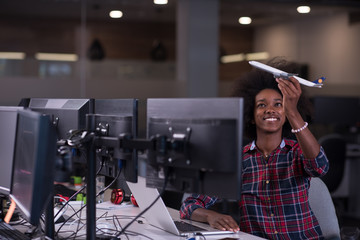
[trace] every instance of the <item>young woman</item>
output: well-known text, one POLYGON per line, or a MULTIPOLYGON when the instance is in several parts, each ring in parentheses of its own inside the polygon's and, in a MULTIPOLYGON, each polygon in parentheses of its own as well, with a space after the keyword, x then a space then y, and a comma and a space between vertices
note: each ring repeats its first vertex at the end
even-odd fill
MULTIPOLYGON (((203 222, 208 222, 211 226, 222 230, 241 231, 269 239, 322 239, 322 233, 317 220, 310 207, 308 199, 308 193, 311 177, 321 177, 328 171, 329 164, 322 148, 308 128, 308 124, 299 112, 306 112, 306 102, 299 83, 295 78, 291 77, 287 80, 283 79, 274 79, 272 75, 258 70, 249 73, 239 80, 239 85, 233 96, 244 97, 245 101, 245 129, 248 137, 253 140, 243 148, 242 196, 239 203, 240 219, 239 226, 233 217, 208 209, 218 201, 217 197, 194 194, 185 200, 180 211, 181 217, 203 222), (287 137, 290 129, 292 133, 292 138, 287 137)), ((286 62, 271 65, 286 71, 293 72, 289 68, 290 64, 286 62)))

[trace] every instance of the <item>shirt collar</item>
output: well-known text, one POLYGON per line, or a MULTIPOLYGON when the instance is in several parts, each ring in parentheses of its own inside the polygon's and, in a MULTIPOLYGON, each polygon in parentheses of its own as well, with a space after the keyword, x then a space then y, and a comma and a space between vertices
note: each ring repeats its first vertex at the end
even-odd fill
MULTIPOLYGON (((255 140, 252 141, 249 151, 250 150, 254 150, 256 147, 255 140)), ((286 144, 285 143, 284 139, 283 138, 280 144, 280 148, 284 148, 286 144)))

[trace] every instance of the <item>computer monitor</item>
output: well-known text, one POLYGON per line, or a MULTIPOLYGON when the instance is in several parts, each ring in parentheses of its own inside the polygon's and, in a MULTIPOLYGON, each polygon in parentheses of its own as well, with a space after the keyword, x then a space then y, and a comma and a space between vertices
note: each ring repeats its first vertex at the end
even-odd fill
POLYGON ((18 118, 16 132, 12 177, 10 196, 15 202, 17 206, 26 220, 33 225, 38 225, 40 217, 53 195, 53 180, 54 166, 56 154, 56 133, 54 125, 52 124, 49 116, 28 110, 22 110, 18 112, 18 118))
MULTIPOLYGON (((122 134, 127 134, 133 138, 137 138, 138 130, 138 99, 95 99, 95 115, 94 113, 96 127, 103 132, 103 136, 112 137, 118 137, 122 134)), ((119 170, 119 160, 126 160, 122 162, 123 174, 120 176, 131 182, 137 182, 137 151, 135 148, 130 152, 124 152, 123 149, 117 148, 111 148, 111 156, 106 153, 109 149, 104 146, 102 153, 97 155, 96 161, 98 166, 100 166, 101 161, 104 161, 104 165, 101 172, 99 174, 106 176, 107 182, 109 182, 116 177, 119 170)))
POLYGON ((148 187, 162 188, 164 184, 164 173, 168 168, 169 174, 166 190, 213 195, 228 199, 240 199, 241 193, 242 152, 243 130, 243 98, 193 98, 183 99, 176 98, 172 99, 147 99, 147 139, 161 139, 164 135, 168 141, 156 141, 157 146, 154 151, 148 151, 146 175, 146 183, 148 187))
POLYGON ((6 195, 10 195, 11 178, 14 150, 16 130, 17 116, 17 111, 24 109, 21 107, 14 107, 0 106, 0 164, 1 162, 0 171, 0 194, 6 195))
MULTIPOLYGON (((50 116, 54 125, 56 126, 58 141, 59 139, 59 146, 67 139, 72 138, 76 133, 69 133, 73 130, 86 130, 86 115, 94 112, 94 99, 67 99, 45 98, 30 98, 29 104, 28 108, 34 111, 42 113, 50 116)), ((55 172, 55 181, 60 182, 69 182, 71 175, 77 175, 82 174, 84 168, 84 164, 86 164, 86 154, 80 149, 73 148, 66 157, 58 155, 55 172)))
POLYGON ((70 130, 80 130, 86 128, 86 114, 94 113, 94 99, 60 99, 38 98, 31 98, 29 104, 29 108, 34 111, 41 112, 41 113, 50 115, 53 123, 57 126, 57 134, 59 140, 68 139, 70 136, 70 130))
POLYGON ((95 100, 95 110, 96 114, 88 114, 86 118, 86 128, 89 133, 92 140, 87 146, 87 162, 88 166, 87 181, 87 238, 90 239, 95 238, 95 231, 96 227, 95 200, 96 193, 95 189, 96 173, 96 165, 100 158, 104 160, 116 159, 123 164, 122 168, 125 172, 126 180, 133 182, 137 182, 137 165, 136 150, 135 148, 127 149, 121 148, 121 139, 123 134, 132 139, 136 138, 137 132, 137 104, 137 99, 105 99, 103 100, 95 100))
POLYGON ((330 124, 336 126, 346 126, 350 127, 357 126, 360 121, 360 97, 353 97, 331 96, 317 96, 312 99, 314 107, 314 118, 313 122, 321 124, 330 124))

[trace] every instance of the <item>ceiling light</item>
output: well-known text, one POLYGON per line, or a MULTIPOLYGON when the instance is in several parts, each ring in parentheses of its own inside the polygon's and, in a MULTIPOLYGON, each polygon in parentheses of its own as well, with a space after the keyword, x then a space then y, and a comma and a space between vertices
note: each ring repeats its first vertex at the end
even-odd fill
POLYGON ((223 56, 220 58, 220 62, 223 63, 228 63, 245 61, 258 60, 264 60, 269 58, 269 53, 267 52, 257 52, 253 53, 249 53, 245 54, 243 53, 228 55, 223 56))
POLYGON ((252 21, 253 20, 249 17, 240 17, 238 21, 239 21, 240 24, 246 25, 251 23, 252 21))
POLYGON ((222 63, 226 63, 237 62, 244 61, 245 59, 245 54, 241 53, 240 54, 236 54, 223 56, 220 58, 220 62, 222 63))
POLYGON ((0 52, 0 59, 10 59, 23 60, 25 57, 25 53, 21 52, 0 52))
POLYGON ((246 54, 246 59, 247 61, 256 60, 264 60, 269 58, 269 53, 267 52, 258 52, 254 53, 250 53, 246 54))
POLYGON ((298 13, 309 13, 311 9, 310 8, 309 6, 301 6, 297 7, 297 9, 298 13))
POLYGON ((112 10, 111 12, 110 10, 109 16, 112 18, 121 18, 123 15, 122 11, 118 10, 112 10))
POLYGON ((163 5, 163 4, 167 4, 168 2, 168 0, 154 0, 154 4, 163 5))
POLYGON ((37 53, 36 52, 35 57, 37 60, 56 61, 76 61, 78 60, 78 56, 75 54, 68 54, 50 53, 37 53))

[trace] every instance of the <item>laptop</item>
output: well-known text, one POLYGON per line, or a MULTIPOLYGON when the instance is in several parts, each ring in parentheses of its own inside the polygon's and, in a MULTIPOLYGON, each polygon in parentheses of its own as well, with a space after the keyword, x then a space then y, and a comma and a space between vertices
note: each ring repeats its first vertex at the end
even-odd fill
MULTIPOLYGON (((234 234, 230 231, 223 231, 212 228, 208 225, 200 223, 193 223, 188 220, 182 220, 178 217, 179 215, 178 210, 168 209, 161 198, 159 198, 154 205, 145 212, 143 216, 147 221, 151 225, 155 227, 159 228, 167 232, 180 236, 187 236, 195 234, 204 235, 215 235, 234 234), (198 225, 204 225, 201 227, 198 225)), ((129 188, 134 196, 139 207, 141 211, 142 211, 152 204, 155 199, 159 196, 159 191, 155 188, 150 188, 146 187, 145 177, 138 176, 138 183, 127 182, 129 188)))

